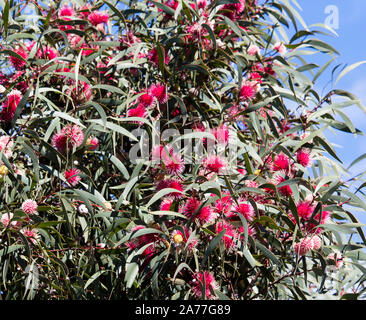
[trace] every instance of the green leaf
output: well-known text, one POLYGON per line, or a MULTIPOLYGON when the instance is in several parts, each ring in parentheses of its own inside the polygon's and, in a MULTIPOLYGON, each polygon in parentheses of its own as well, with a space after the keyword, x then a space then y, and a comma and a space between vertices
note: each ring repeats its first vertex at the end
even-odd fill
POLYGON ((339 75, 335 83, 335 86, 341 78, 354 69, 361 65, 366 63, 366 60, 362 61, 361 61, 353 64, 344 69, 339 75))

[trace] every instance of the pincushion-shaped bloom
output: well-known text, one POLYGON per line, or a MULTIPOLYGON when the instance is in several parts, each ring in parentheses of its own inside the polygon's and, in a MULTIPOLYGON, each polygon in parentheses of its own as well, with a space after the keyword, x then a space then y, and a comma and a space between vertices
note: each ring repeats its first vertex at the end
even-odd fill
POLYGON ((102 23, 108 24, 109 17, 108 12, 104 11, 99 11, 95 10, 90 14, 88 15, 88 19, 94 27, 102 23))
POLYGON ((36 244, 40 237, 40 236, 37 229, 25 228, 19 231, 30 241, 34 244, 36 244))
MULTIPOLYGON (((147 114, 147 112, 143 104, 139 103, 137 107, 128 109, 127 113, 127 117, 135 117, 146 118, 147 114)), ((139 124, 143 124, 143 122, 139 121, 134 121, 134 122, 139 124)))
POLYGON ((210 206, 202 206, 201 208, 202 203, 196 198, 194 197, 190 197, 192 198, 187 199, 180 211, 189 219, 193 217, 198 219, 201 224, 205 224, 206 223, 211 222, 215 219, 217 215, 214 211, 210 206))
POLYGON ((155 99, 160 103, 158 104, 163 104, 167 102, 168 98, 167 89, 165 85, 163 84, 157 83, 159 84, 154 84, 150 86, 149 90, 149 94, 155 99))
POLYGON ((236 205, 234 205, 233 210, 227 214, 228 219, 229 218, 233 218, 236 217, 238 213, 242 215, 246 220, 251 221, 253 220, 255 216, 255 212, 253 207, 250 203, 245 201, 241 199, 239 199, 239 203, 236 205))
POLYGON ((304 167, 306 167, 310 165, 312 161, 311 155, 311 151, 310 150, 306 148, 302 148, 296 152, 296 158, 298 163, 304 167))
POLYGON ((248 47, 247 52, 248 54, 252 56, 255 56, 257 53, 259 56, 260 52, 260 48, 256 45, 252 44, 248 47))
POLYGON ((229 141, 230 135, 229 129, 227 125, 224 124, 216 128, 211 129, 210 132, 211 133, 214 135, 217 141, 217 143, 227 145, 229 141))
MULTIPOLYGON (((149 51, 147 56, 148 60, 154 64, 156 66, 158 66, 159 62, 159 57, 157 48, 154 48, 149 51)), ((163 50, 163 60, 164 64, 168 64, 170 62, 170 58, 166 53, 164 49, 163 50)))
POLYGON ((149 93, 143 93, 139 98, 139 103, 145 107, 150 107, 154 105, 154 96, 149 93))
POLYGON ((73 147, 77 147, 81 146, 84 139, 84 134, 82 129, 77 125, 68 125, 65 127, 59 132, 53 135, 52 140, 52 146, 58 150, 59 152, 63 153, 65 152, 67 148, 72 151, 73 147))
POLYGON ((5 122, 10 122, 13 118, 15 114, 15 112, 19 103, 22 98, 22 93, 18 90, 12 90, 8 95, 6 100, 3 102, 0 114, 0 120, 4 121, 5 122))
POLYGON ((287 48, 285 46, 282 42, 276 42, 273 46, 273 50, 274 50, 278 52, 282 55, 283 55, 287 52, 287 48))
POLYGON ((202 292, 203 290, 207 299, 217 299, 215 298, 217 297, 210 292, 216 290, 220 289, 214 277, 210 272, 206 271, 202 272, 200 272, 195 274, 191 282, 191 285, 192 291, 197 298, 202 298, 202 292), (205 289, 204 287, 202 291, 203 284, 204 282, 205 284, 205 289))
POLYGON ((65 5, 64 6, 60 8, 59 13, 59 17, 63 17, 67 16, 67 17, 76 15, 74 10, 71 6, 65 5))
POLYGON ((290 158, 283 153, 282 152, 276 156, 273 161, 272 166, 272 170, 277 171, 283 170, 283 171, 287 172, 290 168, 291 163, 290 162, 290 158))
POLYGON ((64 172, 65 178, 70 185, 72 186, 76 186, 78 184, 81 179, 80 175, 79 177, 80 170, 74 168, 70 168, 72 169, 69 169, 64 172))
MULTIPOLYGON (((286 174, 285 173, 281 171, 277 171, 274 175, 272 179, 272 181, 275 185, 279 185, 287 180, 286 178, 286 174)), ((289 184, 287 184, 279 187, 279 191, 282 195, 287 196, 292 195, 292 193, 293 193, 289 184)))
POLYGON ((307 201, 303 201, 299 203, 298 203, 296 207, 297 207, 297 211, 299 216, 300 217, 307 220, 308 219, 310 218, 314 211, 315 207, 314 205, 307 201))
POLYGON ((0 221, 4 226, 5 227, 16 227, 20 225, 20 221, 10 221, 13 219, 14 215, 13 213, 9 212, 2 214, 0 221))
POLYGON ((222 157, 214 155, 211 155, 203 159, 203 167, 209 171, 220 174, 222 174, 225 169, 227 165, 225 159, 222 158, 222 157))
POLYGON ((13 141, 10 136, 4 135, 0 137, 0 152, 3 152, 4 156, 9 159, 12 155, 13 154, 12 149, 13 145, 13 141))
POLYGON ((99 142, 98 138, 94 137, 89 137, 86 142, 86 144, 89 149, 89 150, 93 151, 97 149, 99 144, 99 142))
POLYGON ((250 81, 245 81, 240 89, 240 97, 242 100, 246 100, 254 98, 256 94, 258 89, 257 84, 254 83, 250 81))
POLYGON ((299 256, 303 256, 307 254, 312 248, 313 250, 313 241, 311 237, 306 237, 302 239, 298 242, 294 243, 293 250, 294 248, 295 253, 299 255, 299 256))
POLYGON ((37 210, 38 206, 36 202, 37 201, 35 201, 31 199, 26 199, 22 204, 21 209, 27 214, 28 214, 32 215, 37 214, 37 210))
POLYGON ((166 195, 169 197, 173 197, 177 199, 179 199, 183 197, 185 195, 181 192, 183 192, 183 185, 178 181, 174 179, 164 179, 160 181, 157 186, 157 191, 159 191, 163 189, 168 188, 176 189, 179 192, 173 192, 166 195))
POLYGON ((168 145, 166 146, 161 145, 153 146, 152 153, 152 159, 154 163, 160 163, 162 168, 165 169, 168 174, 173 175, 177 175, 182 174, 185 168, 184 161, 181 155, 175 152, 172 147, 168 145))
POLYGON ((17 70, 19 70, 23 68, 26 64, 26 60, 28 56, 27 52, 22 48, 20 47, 17 48, 12 51, 14 52, 23 58, 24 60, 21 59, 17 57, 9 55, 9 61, 12 66, 17 70))
POLYGON ((172 205, 174 200, 172 198, 166 197, 168 198, 163 199, 159 207, 160 211, 171 211, 170 208, 171 210, 171 205, 172 205))
MULTIPOLYGON (((219 214, 226 214, 230 213, 233 204, 233 200, 229 192, 225 191, 224 191, 222 195, 222 198, 215 201, 213 207, 214 205, 214 210, 219 214)), ((212 194, 212 196, 217 196, 214 194, 212 194)))
POLYGON ((313 250, 317 250, 321 248, 322 244, 322 241, 320 237, 316 235, 315 235, 311 237, 313 244, 313 248, 312 248, 313 250))
POLYGON ((215 232, 218 234, 224 230, 225 229, 226 230, 224 234, 221 239, 223 242, 227 251, 229 251, 233 250, 236 246, 236 240, 238 236, 238 235, 234 227, 229 223, 225 221, 219 221, 215 226, 215 232))
POLYGON ((70 94, 70 95, 73 100, 76 104, 82 104, 86 102, 91 100, 93 96, 93 92, 90 85, 87 83, 83 81, 79 81, 77 87, 73 87, 71 91, 70 90, 70 89, 66 92, 70 94))
POLYGON ((57 57, 58 57, 58 53, 56 49, 51 47, 52 46, 47 45, 45 46, 43 46, 37 50, 37 56, 38 58, 51 60, 57 57))

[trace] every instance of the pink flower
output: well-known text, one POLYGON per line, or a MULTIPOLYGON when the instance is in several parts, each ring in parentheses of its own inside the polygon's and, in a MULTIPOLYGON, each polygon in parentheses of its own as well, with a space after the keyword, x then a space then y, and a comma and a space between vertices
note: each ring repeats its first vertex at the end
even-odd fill
POLYGON ((37 211, 38 206, 36 202, 34 200, 28 199, 22 203, 21 209, 26 213, 31 215, 36 214, 38 214, 37 211))
POLYGON ((215 280, 213 275, 209 272, 208 271, 204 271, 204 272, 197 273, 195 274, 193 279, 191 282, 192 291, 196 297, 201 298, 202 298, 202 290, 203 282, 205 282, 205 288, 203 288, 205 295, 207 299, 214 299, 217 297, 211 294, 211 289, 212 291, 220 289, 219 288, 219 287, 215 280))
MULTIPOLYGON (((231 209, 233 204, 233 200, 229 192, 223 192, 222 198, 215 201, 214 206, 214 210, 219 214, 230 214, 231 209)), ((217 196, 214 194, 212 194, 212 196, 217 196)))
POLYGON ((85 82, 81 81, 79 81, 78 84, 78 86, 73 88, 70 93, 71 97, 76 104, 82 104, 92 99, 93 93, 91 88, 89 84, 85 82))
POLYGON ((75 14, 75 12, 73 8, 69 6, 65 5, 60 9, 59 13, 59 17, 70 16, 74 16, 75 14))
POLYGON ((278 52, 282 55, 286 53, 287 52, 287 48, 285 46, 282 42, 276 42, 273 47, 274 50, 278 52))
POLYGON ((157 186, 157 191, 159 191, 166 188, 170 188, 178 190, 179 192, 174 192, 167 194, 167 197, 174 197, 175 199, 179 199, 183 197, 185 195, 182 193, 183 191, 183 186, 179 181, 172 179, 166 179, 160 181, 157 186))
POLYGON ((143 93, 139 98, 139 103, 145 107, 149 107, 154 105, 154 98, 151 94, 147 93, 143 93))
POLYGON ((210 155, 203 160, 203 167, 208 170, 215 173, 222 174, 227 165, 225 159, 215 155, 210 155))
POLYGON ((151 96, 159 102, 159 104, 163 104, 167 102, 168 98, 167 89, 165 85, 163 84, 154 84, 149 88, 149 92, 151 96))
POLYGON ((225 221, 219 221, 215 226, 215 231, 217 234, 221 232, 225 229, 227 230, 225 232, 221 239, 224 243, 226 250, 230 251, 234 249, 236 245, 235 240, 237 239, 238 235, 233 226, 225 221))
POLYGON ((310 165, 312 161, 310 153, 312 152, 308 149, 304 148, 296 152, 296 158, 298 163, 304 167, 306 167, 310 165))
POLYGON ((162 164, 162 167, 166 170, 168 174, 172 174, 177 175, 183 173, 183 172, 185 168, 184 162, 180 154, 178 154, 174 152, 172 147, 168 146, 164 147, 163 145, 157 145, 159 146, 154 146, 152 152, 152 159, 154 163, 159 163, 161 160, 162 164))
MULTIPOLYGON (((147 57, 154 65, 158 66, 159 62, 158 63, 159 59, 158 50, 155 48, 154 48, 150 50, 147 57)), ((170 61, 170 59, 168 55, 166 54, 164 49, 163 48, 164 64, 168 64, 170 61)))
POLYGON ((3 153, 8 160, 12 155, 13 140, 12 140, 10 136, 4 135, 0 137, 0 152, 4 152, 3 153))
POLYGON ((286 172, 289 170, 290 164, 290 160, 288 156, 281 152, 280 154, 275 157, 273 163, 272 168, 272 170, 277 171, 278 171, 282 170, 286 172))
POLYGON ((239 200, 239 204, 234 206, 233 210, 227 215, 229 219, 237 216, 238 213, 242 215, 246 220, 251 221, 253 220, 255 216, 255 212, 253 206, 248 202, 241 202, 244 200, 239 200))
POLYGON ((198 219, 201 224, 204 224, 212 221, 216 218, 216 214, 209 205, 201 208, 200 209, 201 203, 198 199, 192 197, 188 199, 187 199, 181 210, 182 213, 189 218, 192 218, 193 216, 198 219))
POLYGON ((245 81, 240 90, 240 97, 242 100, 246 100, 254 98, 256 94, 257 90, 257 89, 256 85, 249 81, 245 81))
MULTIPOLYGON (((26 64, 26 61, 24 61, 18 58, 13 56, 9 56, 9 61, 12 66, 17 70, 19 70, 23 68, 26 64)), ((20 56, 25 60, 27 59, 28 55, 25 50, 19 47, 19 48, 13 50, 13 52, 14 52, 20 56)))
POLYGON ((299 216, 300 217, 307 220, 308 219, 310 219, 311 215, 312 215, 315 208, 316 207, 309 202, 305 201, 304 202, 300 202, 296 207, 297 207, 297 211, 299 216))
POLYGON ((23 229, 19 231, 35 245, 40 237, 40 236, 37 229, 23 228, 25 229, 23 229))
POLYGON ((260 48, 256 45, 252 44, 248 47, 247 51, 249 55, 254 56, 257 54, 260 55, 260 48))
MULTIPOLYGON (((125 244, 130 250, 133 250, 147 244, 152 243, 154 244, 146 248, 142 254, 146 258, 150 258, 154 255, 155 251, 155 245, 160 239, 157 234, 153 233, 148 233, 150 234, 145 234, 138 237, 133 238, 133 239, 125 244)), ((131 236, 133 236, 139 230, 145 229, 146 227, 142 225, 137 225, 131 229, 131 236)))
POLYGON ((294 244, 293 248, 296 254, 300 255, 298 256, 303 256, 307 254, 312 248, 313 250, 313 242, 311 238, 310 237, 306 237, 306 238, 300 240, 300 242, 294 244))
MULTIPOLYGON (((135 117, 146 118, 147 114, 145 107, 141 104, 137 104, 139 105, 135 108, 132 108, 127 111, 127 117, 135 117)), ((143 124, 143 122, 139 121, 133 121, 134 123, 143 124)))
POLYGON ((210 131, 215 137, 219 144, 223 144, 227 145, 229 141, 230 134, 228 126, 224 124, 216 128, 210 130, 210 131))
POLYGON ((86 142, 87 147, 88 145, 89 150, 93 151, 97 149, 99 144, 99 140, 95 137, 89 137, 86 142))
MULTIPOLYGON (((279 171, 274 174, 272 181, 274 184, 278 185, 286 181, 285 174, 284 172, 279 171)), ((285 185, 280 187, 279 186, 279 191, 282 195, 287 196, 292 195, 293 192, 292 191, 290 185, 285 185)))
POLYGON ((51 60, 57 57, 58 57, 58 53, 56 49, 53 48, 48 45, 42 47, 37 50, 37 57, 39 58, 51 60))
POLYGON ((59 152, 63 153, 65 152, 67 147, 71 150, 75 147, 79 147, 81 146, 84 139, 84 135, 83 131, 79 126, 75 125, 68 125, 59 132, 53 135, 52 140, 52 146, 58 150, 59 152))
POLYGON ((312 238, 313 245, 312 249, 316 250, 320 249, 322 245, 322 241, 320 237, 316 235, 315 234, 312 238))
POLYGON ((10 227, 15 227, 20 225, 20 221, 10 221, 12 220, 14 216, 13 213, 9 212, 7 213, 2 214, 1 218, 1 222, 4 226, 5 227, 12 226, 10 227))
POLYGON ((174 200, 171 198, 166 198, 164 199, 163 199, 161 203, 159 208, 161 212, 162 211, 172 211, 170 210, 171 206, 172 205, 174 200))
POLYGON ((22 98, 22 93, 18 90, 13 90, 8 94, 7 99, 5 102, 3 102, 0 114, 0 120, 4 121, 5 122, 11 122, 14 116, 16 110, 19 103, 22 98))
POLYGON ((88 19, 94 27, 102 23, 108 24, 109 16, 107 12, 105 11, 93 11, 92 13, 88 15, 88 19))
POLYGON ((73 168, 66 170, 64 173, 66 179, 68 183, 72 186, 76 186, 79 182, 81 179, 80 175, 79 177, 80 170, 73 168))

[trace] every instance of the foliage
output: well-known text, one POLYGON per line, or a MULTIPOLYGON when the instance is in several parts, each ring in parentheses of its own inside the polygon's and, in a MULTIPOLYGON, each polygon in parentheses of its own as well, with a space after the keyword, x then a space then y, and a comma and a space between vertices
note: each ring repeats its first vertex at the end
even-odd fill
MULTIPOLYGON (((355 193, 345 178, 347 172, 324 133, 328 128, 360 135, 343 109, 354 104, 365 110, 354 94, 335 88, 323 96, 317 90, 316 81, 334 62, 338 52, 320 39, 320 35, 332 34, 328 27, 320 25, 309 27, 302 20, 296 0, 241 1, 100 1, 89 4, 81 0, 70 2, 2 1, 1 82, 1 157, 0 212, 2 216, 0 229, 1 289, 3 299, 352 299, 363 298, 365 274, 365 235, 352 210, 366 210, 361 184, 355 193), (329 55, 329 61, 322 67, 305 60, 313 54, 329 55), (354 233, 361 241, 352 240, 354 233)), ((351 68, 341 71, 338 64, 332 73, 346 74, 351 68)))

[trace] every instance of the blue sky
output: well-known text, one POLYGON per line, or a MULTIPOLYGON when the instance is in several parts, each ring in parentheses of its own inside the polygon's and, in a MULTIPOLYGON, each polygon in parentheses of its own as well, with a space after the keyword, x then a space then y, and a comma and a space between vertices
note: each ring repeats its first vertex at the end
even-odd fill
MULTIPOLYGON (((331 76, 331 69, 340 63, 351 65, 360 61, 366 60, 366 44, 365 40, 366 26, 366 0, 298 0, 299 5, 302 7, 301 15, 308 26, 317 23, 324 23, 329 15, 326 11, 327 7, 332 5, 337 7, 339 15, 339 27, 335 30, 338 34, 338 37, 322 37, 322 39, 333 46, 341 54, 326 72, 324 73, 316 87, 321 90, 331 76)), ((330 133, 327 134, 328 139, 341 147, 334 147, 346 167, 359 156, 366 153, 366 136, 359 136, 355 137, 351 134, 342 133, 337 131, 337 135, 330 133)), ((348 91, 356 95, 366 107, 366 64, 363 64, 346 75, 338 82, 335 88, 348 91)), ((352 121, 357 128, 366 133, 366 114, 356 106, 352 106, 343 110, 352 121)), ((366 158, 353 167, 351 171, 355 174, 366 171, 366 158)), ((321 65, 328 60, 314 55, 307 58, 308 62, 315 62, 321 65)), ((359 220, 363 223, 366 223, 366 212, 354 212, 359 220)), ((332 88, 328 86, 323 93, 329 92, 332 88)))

